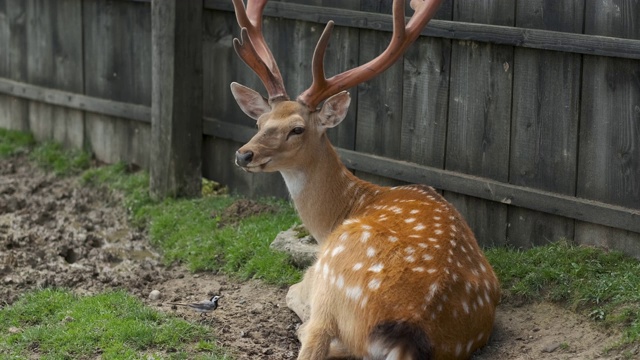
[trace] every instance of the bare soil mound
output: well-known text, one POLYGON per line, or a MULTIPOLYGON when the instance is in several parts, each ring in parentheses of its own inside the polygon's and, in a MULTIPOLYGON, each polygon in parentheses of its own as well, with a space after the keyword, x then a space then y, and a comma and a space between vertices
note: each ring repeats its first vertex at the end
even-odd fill
MULTIPOLYGON (((206 273, 193 274, 180 267, 166 267, 160 261, 160 255, 150 246, 145 233, 129 226, 118 196, 109 191, 79 186, 75 178, 57 178, 34 167, 23 157, 0 159, 0 307, 10 305, 26 290, 42 287, 63 287, 73 289, 79 293, 94 293, 108 289, 125 289, 160 310, 175 313, 191 321, 203 321, 217 335, 220 343, 240 359, 290 359, 296 357, 299 346, 295 333, 300 321, 285 305, 286 289, 264 285, 257 281, 240 282, 225 276, 206 273), (168 301, 186 302, 204 300, 213 294, 223 294, 219 309, 205 319, 185 309, 172 309, 168 301), (152 290, 160 291, 160 299, 150 300, 148 296, 152 290)), ((490 345, 476 354, 475 359, 584 359, 617 358, 617 355, 604 355, 603 350, 617 339, 617 334, 596 328, 582 317, 548 304, 518 305, 502 304, 498 311, 496 328, 490 345)), ((232 224, 233 219, 269 210, 262 205, 247 201, 237 203, 223 214, 211 214, 221 218, 225 225, 232 224)))

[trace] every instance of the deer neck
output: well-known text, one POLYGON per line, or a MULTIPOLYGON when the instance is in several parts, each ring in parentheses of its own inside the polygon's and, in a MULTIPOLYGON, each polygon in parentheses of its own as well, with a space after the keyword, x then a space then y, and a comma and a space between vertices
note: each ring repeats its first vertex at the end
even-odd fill
POLYGON ((321 141, 321 149, 313 154, 304 167, 294 169, 280 170, 298 213, 305 226, 318 243, 322 244, 326 237, 347 218, 360 209, 367 199, 377 191, 377 186, 368 183, 355 177, 342 163, 337 153, 324 135, 321 141))

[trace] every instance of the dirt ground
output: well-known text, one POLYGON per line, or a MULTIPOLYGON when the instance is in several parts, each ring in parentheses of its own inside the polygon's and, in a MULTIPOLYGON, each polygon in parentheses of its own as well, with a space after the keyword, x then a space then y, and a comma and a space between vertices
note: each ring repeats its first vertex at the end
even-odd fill
MULTIPOLYGON (((150 246, 145 233, 129 227, 118 196, 107 191, 81 187, 74 178, 59 179, 32 166, 22 157, 0 160, 0 308, 11 304, 26 290, 41 287, 67 287, 83 294, 90 294, 109 289, 124 289, 159 310, 176 314, 190 321, 202 321, 197 314, 165 304, 171 301, 186 302, 203 300, 215 294, 223 294, 219 308, 203 322, 211 327, 221 344, 239 359, 291 359, 296 357, 299 346, 295 333, 300 321, 285 305, 286 289, 264 285, 257 281, 238 282, 225 276, 208 273, 193 274, 178 266, 167 267, 162 265, 159 255, 150 246), (159 290, 161 298, 149 300, 151 290, 159 290)), ((520 306, 504 303, 499 307, 495 330, 490 344, 475 355, 473 359, 616 359, 624 357, 615 353, 604 355, 603 350, 616 341, 619 335, 593 326, 587 319, 546 303, 520 306)))

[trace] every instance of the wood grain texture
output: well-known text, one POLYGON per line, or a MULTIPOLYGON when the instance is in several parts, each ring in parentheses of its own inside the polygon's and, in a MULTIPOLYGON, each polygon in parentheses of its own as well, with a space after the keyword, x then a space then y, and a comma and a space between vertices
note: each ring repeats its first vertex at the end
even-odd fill
MULTIPOLYGON (((19 0, 0 0, 0 49, 4 49, 0 53, 0 76, 19 81, 25 81, 27 77, 26 28, 26 2, 19 0)), ((16 130, 27 131, 29 127, 28 116, 28 101, 9 96, 0 95, 0 126, 4 128, 16 130)))
MULTIPOLYGON (((599 200, 640 210, 640 60, 617 59, 589 56, 584 56, 584 62, 581 113, 577 196, 599 200)), ((586 0, 585 34, 590 34, 640 39, 640 3, 636 1, 609 1, 605 2, 586 0)), ((640 245, 640 232, 621 235, 620 231, 580 223, 576 224, 576 240, 582 243, 596 244, 618 248, 634 242, 640 245)))
MULTIPOLYGON (((85 52, 84 57, 86 74, 92 74, 85 79, 85 94, 89 96, 147 106, 151 106, 151 11, 149 3, 93 0, 83 1, 85 52)), ((134 163, 148 170, 149 164, 150 127, 140 124, 131 124, 123 119, 87 113, 85 117, 88 143, 97 159, 110 163, 122 161, 134 163)))
MULTIPOLYGON (((28 0, 26 7, 26 21, 29 25, 27 31, 27 79, 29 83, 79 93, 83 93, 83 66, 82 21, 81 4, 73 0, 63 0, 54 2, 43 0, 28 0)), ((59 108, 39 102, 30 102, 29 107, 29 129, 37 140, 41 141, 54 140, 68 147, 82 148, 84 144, 84 117, 82 112, 76 110, 59 108)))
MULTIPOLYGON (((581 71, 581 56, 576 54, 516 48, 514 63, 514 86, 509 182, 515 184, 570 195, 575 195, 581 71)), ((537 245, 543 245, 557 240, 574 238, 574 220, 517 207, 510 207, 509 214, 508 240, 511 245, 526 248, 537 245)), ((583 24, 584 2, 562 2, 551 0, 523 0, 517 2, 516 26, 538 29, 571 32, 581 32, 583 24)))
POLYGON ((202 115, 203 111, 202 70, 203 64, 202 37, 202 0, 193 0, 185 3, 178 0, 154 0, 152 4, 152 77, 152 126, 150 148, 150 192, 155 198, 176 197, 200 197, 201 191, 202 115))
MULTIPOLYGON (((446 169, 506 182, 508 178, 508 162, 513 66, 513 48, 511 47, 465 41, 454 41, 452 49, 449 112, 446 152, 446 169)), ((445 193, 445 197, 461 210, 481 244, 506 244, 507 209, 506 205, 482 201, 452 194, 445 193)), ((487 23, 499 25, 513 25, 515 11, 513 2, 481 2, 465 0, 454 3, 454 20, 479 23, 487 23)))
MULTIPOLYGON (((422 35, 443 38, 481 42, 488 42, 496 44, 586 54, 636 59, 640 59, 640 41, 630 39, 587 35, 544 30, 532 29, 472 22, 445 21, 436 19, 431 21, 427 27, 423 30, 422 35)), ((336 25, 389 32, 393 29, 390 15, 303 5, 272 2, 265 8, 265 15, 295 20, 301 20, 326 24, 327 20, 334 20, 336 25)), ((208 8, 227 11, 233 11, 231 3, 224 0, 204 0, 208 8)), ((514 19, 512 15, 503 20, 514 19)), ((487 6, 496 6, 490 2, 487 6)), ((486 15, 487 11, 479 11, 486 15)), ((449 5, 445 0, 444 5, 449 5)))

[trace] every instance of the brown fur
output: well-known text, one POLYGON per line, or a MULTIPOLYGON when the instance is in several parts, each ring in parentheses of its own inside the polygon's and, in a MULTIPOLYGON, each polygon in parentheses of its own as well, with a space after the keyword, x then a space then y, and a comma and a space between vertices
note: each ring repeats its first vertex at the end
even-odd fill
MULTIPOLYGON (((328 120, 335 109, 343 117, 349 100, 344 98, 329 101, 320 111, 308 114, 302 105, 289 101, 273 104, 271 111, 261 115, 258 120, 259 132, 239 153, 254 152, 253 163, 265 165, 255 167, 248 164, 247 171, 280 171, 284 176, 301 219, 321 245, 316 264, 308 270, 301 284, 292 287, 289 296, 297 297, 305 305, 295 310, 306 321, 299 333, 302 345, 298 359, 324 359, 329 356, 346 355, 374 359, 415 359, 422 356, 438 359, 465 359, 487 342, 492 330, 496 306, 500 297, 498 280, 461 215, 431 187, 416 185, 392 188, 376 186, 356 178, 342 164, 326 136, 326 128, 337 125, 342 119, 328 120), (304 125, 304 134, 291 135, 291 128, 304 125), (386 335, 381 329, 395 329, 386 335)), ((248 99, 239 98, 241 105, 248 99)))

